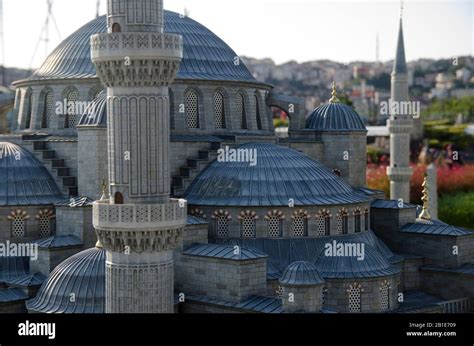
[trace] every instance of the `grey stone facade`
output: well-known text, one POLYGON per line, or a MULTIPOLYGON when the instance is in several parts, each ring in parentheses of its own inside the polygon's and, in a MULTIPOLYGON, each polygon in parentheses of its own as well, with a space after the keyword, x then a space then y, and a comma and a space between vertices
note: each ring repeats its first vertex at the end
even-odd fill
POLYGON ((239 302, 253 295, 261 295, 266 293, 266 259, 261 259, 244 261, 207 258, 202 258, 194 256, 182 255, 176 265, 176 285, 178 290, 186 295, 195 295, 204 296, 232 301, 239 302))

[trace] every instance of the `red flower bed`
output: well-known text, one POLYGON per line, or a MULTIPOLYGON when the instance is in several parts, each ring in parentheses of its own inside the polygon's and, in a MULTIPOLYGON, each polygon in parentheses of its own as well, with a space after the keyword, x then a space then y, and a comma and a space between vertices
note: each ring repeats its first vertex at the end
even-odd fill
MULTIPOLYGON (((474 191, 474 165, 466 165, 464 166, 454 166, 453 168, 443 167, 438 167, 437 171, 438 189, 439 195, 450 194, 463 191, 465 192, 474 191)), ((377 166, 372 164, 367 166, 367 184, 369 188, 383 190, 388 198, 390 193, 389 180, 386 174, 386 166, 384 165, 377 166)), ((419 204, 421 203, 422 191, 421 185, 423 181, 426 170, 426 165, 412 165, 414 172, 411 181, 411 202, 419 204)))

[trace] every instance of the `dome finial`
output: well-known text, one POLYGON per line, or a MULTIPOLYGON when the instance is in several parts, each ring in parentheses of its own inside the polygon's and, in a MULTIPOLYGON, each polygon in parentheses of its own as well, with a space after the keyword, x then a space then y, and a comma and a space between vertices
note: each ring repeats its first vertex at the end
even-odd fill
POLYGON ((339 103, 339 100, 337 94, 336 84, 337 83, 333 82, 332 92, 331 94, 332 96, 330 100, 328 101, 331 103, 339 103))
POLYGON ((400 5, 400 16, 401 20, 403 18, 404 2, 405 1, 401 0, 400 5))
POLYGON ((426 173, 425 176, 424 181, 422 185, 423 189, 422 192, 423 194, 422 199, 423 203, 423 207, 422 211, 419 216, 420 219, 429 220, 433 219, 432 218, 431 214, 429 212, 429 193, 428 180, 428 176, 426 173))
POLYGON ((105 178, 104 180, 103 178, 101 187, 102 189, 102 195, 100 199, 100 201, 105 201, 107 198, 107 186, 105 178))

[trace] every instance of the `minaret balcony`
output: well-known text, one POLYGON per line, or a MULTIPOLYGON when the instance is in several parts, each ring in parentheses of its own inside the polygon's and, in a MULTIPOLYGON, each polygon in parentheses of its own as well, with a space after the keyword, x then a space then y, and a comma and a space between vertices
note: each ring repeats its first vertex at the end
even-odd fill
POLYGON ((181 60, 183 56, 183 43, 182 36, 178 34, 153 32, 119 32, 117 33, 102 33, 91 36, 91 56, 93 61, 116 60, 127 62, 127 58, 141 60, 161 58, 162 59, 181 60))
POLYGON ((96 229, 100 230, 121 231, 119 230, 130 231, 155 231, 177 229, 183 228, 186 224, 187 218, 187 202, 184 200, 179 200, 171 199, 169 203, 163 204, 153 204, 149 205, 143 204, 112 204, 108 201, 96 201, 93 205, 93 224, 96 229))
POLYGON ((387 125, 388 129, 391 134, 398 134, 396 133, 405 134, 410 134, 413 129, 414 124, 414 120, 412 118, 404 119, 398 118, 400 119, 391 119, 387 121, 387 125))

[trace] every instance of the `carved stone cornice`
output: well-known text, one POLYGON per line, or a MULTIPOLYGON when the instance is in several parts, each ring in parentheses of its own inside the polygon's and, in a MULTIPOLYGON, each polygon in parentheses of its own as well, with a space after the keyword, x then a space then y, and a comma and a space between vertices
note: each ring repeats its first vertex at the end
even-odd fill
POLYGON ((152 231, 128 230, 130 231, 116 231, 96 230, 97 235, 104 249, 109 251, 121 253, 133 253, 158 252, 172 250, 176 248, 182 234, 183 228, 175 229, 152 231))

